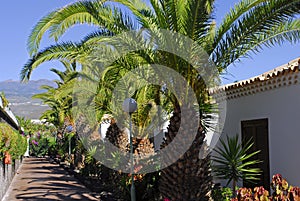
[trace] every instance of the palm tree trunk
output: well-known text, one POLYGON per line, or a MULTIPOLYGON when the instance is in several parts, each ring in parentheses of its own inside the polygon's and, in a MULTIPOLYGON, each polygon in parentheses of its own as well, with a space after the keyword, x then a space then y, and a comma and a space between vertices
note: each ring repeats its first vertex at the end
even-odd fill
MULTIPOLYGON (((171 200, 182 201, 202 201, 209 200, 208 194, 211 189, 212 183, 212 178, 210 170, 210 156, 208 155, 203 159, 198 158, 205 135, 204 130, 200 124, 196 135, 191 146, 184 154, 184 155, 171 165, 165 168, 161 171, 160 190, 163 197, 171 200)), ((170 123, 166 137, 162 147, 169 145, 176 136, 180 126, 183 127, 183 133, 180 133, 184 144, 188 137, 195 137, 189 131, 189 125, 193 125, 199 118, 194 111, 189 110, 189 114, 188 123, 186 119, 181 118, 181 110, 186 109, 182 106, 180 110, 179 104, 175 104, 175 107, 173 115, 170 120, 170 123)), ((168 156, 172 158, 172 155, 168 156)))

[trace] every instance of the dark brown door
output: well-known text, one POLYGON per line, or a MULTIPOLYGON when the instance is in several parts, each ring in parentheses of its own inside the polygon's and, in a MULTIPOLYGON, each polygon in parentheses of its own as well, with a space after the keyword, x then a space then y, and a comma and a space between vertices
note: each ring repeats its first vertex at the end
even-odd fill
POLYGON ((260 153, 259 153, 251 159, 256 159, 262 161, 262 162, 254 166, 255 167, 259 168, 262 170, 260 178, 260 180, 255 181, 255 184, 244 182, 244 186, 249 187, 260 186, 264 186, 264 188, 269 190, 270 186, 270 180, 269 159, 269 151, 268 130, 268 119, 259 119, 255 120, 241 121, 242 131, 242 137, 244 142, 249 140, 251 137, 254 143, 253 147, 249 151, 249 152, 253 152, 259 150, 260 150, 260 153))

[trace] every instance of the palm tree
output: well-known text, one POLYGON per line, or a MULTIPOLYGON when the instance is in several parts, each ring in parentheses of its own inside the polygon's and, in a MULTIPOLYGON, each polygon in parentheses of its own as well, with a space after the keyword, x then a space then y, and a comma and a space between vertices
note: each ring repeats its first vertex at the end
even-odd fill
MULTIPOLYGON (((116 35, 125 31, 149 28, 148 37, 154 39, 154 48, 160 43, 155 34, 156 30, 163 29, 181 34, 190 38, 203 48, 211 61, 212 60, 220 73, 233 63, 238 62, 240 58, 247 57, 252 53, 260 52, 263 47, 271 47, 277 44, 281 44, 285 41, 293 43, 299 42, 300 37, 300 22, 295 16, 300 13, 300 0, 242 0, 236 4, 232 10, 226 14, 221 23, 217 25, 214 19, 215 9, 214 0, 167 0, 163 1, 151 0, 147 6, 143 1, 127 0, 117 0, 117 4, 111 4, 107 1, 79 1, 53 12, 41 19, 34 29, 29 39, 28 46, 32 57, 22 70, 21 75, 22 80, 29 79, 32 71, 41 63, 49 60, 65 58, 72 61, 83 62, 88 55, 103 41, 108 43, 110 36, 116 35), (40 39, 48 29, 51 37, 57 40, 68 29, 74 25, 84 23, 99 27, 99 31, 90 34, 80 42, 66 42, 51 46, 43 50, 39 50, 40 39), (128 10, 120 9, 119 5, 128 10)), ((187 152, 174 164, 162 170, 161 191, 162 195, 172 200, 207 200, 206 194, 210 189, 210 178, 209 155, 203 159, 198 158, 205 134, 203 126, 200 125, 193 144, 187 152)), ((206 86, 198 73, 194 70, 190 64, 182 59, 165 52, 157 52, 152 48, 149 52, 145 51, 137 52, 138 57, 143 58, 143 63, 158 63, 172 68, 185 77, 197 96, 197 101, 200 106, 205 103, 207 97, 205 92, 206 86)), ((175 138, 180 124, 180 115, 183 108, 178 102, 170 98, 174 106, 174 110, 164 144, 165 147, 175 138)), ((201 110, 195 119, 195 123, 203 118, 201 110)))
POLYGON ((43 113, 40 118, 45 120, 49 123, 53 124, 55 126, 60 130, 62 129, 65 119, 67 111, 70 107, 68 102, 63 99, 57 98, 55 97, 56 89, 56 88, 48 86, 43 86, 42 89, 46 89, 47 91, 43 93, 34 95, 33 98, 42 100, 43 103, 48 105, 51 108, 43 112, 43 113))
POLYGON ((57 87, 50 86, 46 85, 40 87, 46 90, 46 92, 34 95, 33 98, 40 99, 46 104, 51 108, 47 110, 42 114, 41 119, 45 119, 47 122, 51 123, 56 126, 61 131, 67 118, 70 124, 73 120, 71 113, 72 103, 73 103, 72 98, 72 90, 75 82, 75 78, 78 76, 78 72, 76 70, 76 64, 74 63, 69 64, 67 61, 61 61, 65 67, 65 71, 61 71, 54 68, 50 69, 53 72, 59 77, 59 80, 55 80, 57 87))

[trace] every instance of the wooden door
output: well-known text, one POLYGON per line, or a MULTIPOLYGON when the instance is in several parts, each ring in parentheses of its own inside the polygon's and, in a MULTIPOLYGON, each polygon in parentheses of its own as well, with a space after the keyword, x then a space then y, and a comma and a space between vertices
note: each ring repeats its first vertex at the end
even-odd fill
POLYGON ((261 151, 256 156, 252 157, 252 159, 256 159, 262 161, 262 162, 254 166, 255 167, 259 168, 262 170, 260 178, 260 180, 255 181, 255 184, 244 182, 244 186, 249 187, 260 186, 264 186, 264 188, 269 190, 270 188, 270 179, 269 158, 269 150, 268 129, 268 119, 259 119, 255 120, 241 121, 242 133, 242 137, 243 141, 248 141, 251 137, 254 143, 253 147, 249 151, 249 152, 253 152, 259 150, 261 151))

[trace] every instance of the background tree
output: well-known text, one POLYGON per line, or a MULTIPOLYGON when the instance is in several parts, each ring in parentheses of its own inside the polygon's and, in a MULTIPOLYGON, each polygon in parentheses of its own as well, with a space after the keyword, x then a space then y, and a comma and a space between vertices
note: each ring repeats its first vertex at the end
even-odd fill
POLYGON ((65 67, 65 71, 61 71, 53 68, 49 70, 53 72, 59 77, 59 80, 55 80, 57 87, 50 86, 46 85, 40 87, 46 90, 46 92, 34 95, 33 98, 40 99, 43 103, 49 105, 50 109, 45 111, 40 118, 45 120, 49 123, 51 123, 59 129, 57 130, 62 130, 66 120, 72 124, 73 119, 71 113, 72 103, 73 105, 72 95, 75 79, 78 75, 78 72, 76 70, 76 63, 71 63, 71 64, 66 61, 62 61, 65 67))

